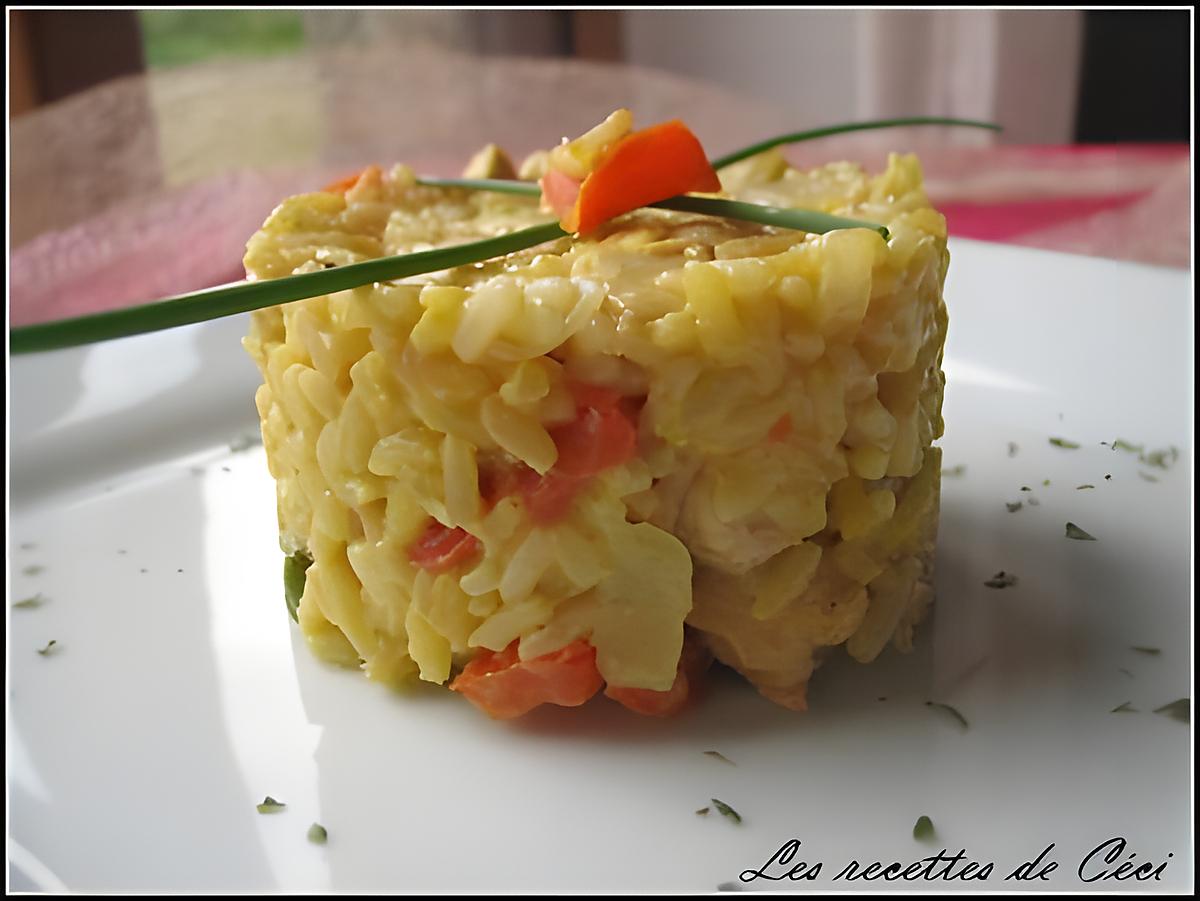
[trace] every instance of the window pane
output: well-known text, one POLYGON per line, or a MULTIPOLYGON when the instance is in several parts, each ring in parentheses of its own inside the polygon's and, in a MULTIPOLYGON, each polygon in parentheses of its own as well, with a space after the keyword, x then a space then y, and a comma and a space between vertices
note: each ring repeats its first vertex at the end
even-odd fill
POLYGON ((139 10, 147 68, 162 68, 200 62, 219 57, 260 57, 294 52, 306 45, 302 16, 299 11, 235 10, 163 10, 139 10))

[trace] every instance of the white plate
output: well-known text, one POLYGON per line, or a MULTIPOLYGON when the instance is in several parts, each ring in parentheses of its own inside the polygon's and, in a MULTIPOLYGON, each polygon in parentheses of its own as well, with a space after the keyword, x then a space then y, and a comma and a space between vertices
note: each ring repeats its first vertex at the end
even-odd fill
MULTIPOLYGON (((1117 836, 1129 842, 1120 860, 1167 865, 1141 888, 1182 890, 1192 885, 1190 727, 1152 709, 1190 694, 1191 298, 1186 273, 961 241, 952 246, 945 464, 967 472, 945 479, 935 613, 910 656, 890 651, 866 668, 840 655, 815 677, 809 714, 785 712, 733 678, 717 677, 702 705, 672 722, 639 718, 602 699, 578 710, 544 709, 514 723, 492 723, 457 698, 433 689, 403 696, 313 660, 284 611, 273 492, 261 446, 233 453, 228 443, 254 430, 256 373, 240 347, 241 319, 12 361, 11 597, 43 593, 42 607, 10 611, 9 769, 12 887, 101 891, 260 890, 325 891, 711 891, 764 864, 789 838, 803 841, 797 860, 824 864, 815 881, 741 886, 876 889, 886 884, 834 879, 849 861, 912 864, 942 850, 994 868, 986 881, 892 881, 887 888, 1017 888, 1003 877, 1050 844, 1058 869, 1028 886, 1054 890, 1131 888, 1135 882, 1081 881, 1078 868, 1090 850, 1117 836), (1182 451, 1168 472, 1101 444, 1118 438, 1182 451), (743 823, 694 813, 715 796, 741 812, 743 823), (932 817, 938 840, 917 843, 911 832, 919 815, 932 817), (1019 584, 999 591, 983 585, 999 569, 1017 574, 1019 584), (287 802, 287 811, 266 817, 254 809, 266 794, 287 802), (1065 522, 1075 521, 1099 541, 1066 540, 1065 522), (953 705, 970 721, 967 730, 926 700, 953 705), (305 840, 314 820, 329 830, 325 847, 305 840), (1076 451, 1050 446, 1055 435, 1081 443, 1076 451), (1109 713, 1126 701, 1139 712, 1109 713)), ((1093 856, 1084 875, 1116 869, 1093 856)))

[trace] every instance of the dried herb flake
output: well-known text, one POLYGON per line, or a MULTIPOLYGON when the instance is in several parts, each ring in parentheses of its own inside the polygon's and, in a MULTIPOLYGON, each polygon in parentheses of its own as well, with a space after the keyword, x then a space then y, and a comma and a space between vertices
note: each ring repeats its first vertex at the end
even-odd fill
POLYGON ((1153 483, 1157 483, 1159 480, 1158 478, 1150 474, 1143 471, 1139 470, 1138 475, 1145 481, 1153 483))
POLYGON ((1065 529, 1065 537, 1072 539, 1079 540, 1096 541, 1096 538, 1072 522, 1067 522, 1065 529))
POLYGON ((47 656, 52 653, 54 649, 58 646, 57 640, 51 639, 46 646, 37 650, 38 655, 47 656))
POLYGON ((233 453, 240 453, 262 443, 261 433, 247 433, 247 434, 236 437, 229 442, 229 450, 233 453))
POLYGON ((717 751, 713 750, 707 750, 702 753, 705 755, 721 761, 732 766, 736 766, 736 764, 729 758, 717 751))
POLYGON ((1154 467, 1166 470, 1177 461, 1179 456, 1179 451, 1177 447, 1172 446, 1168 448, 1152 451, 1148 453, 1140 455, 1141 462, 1154 467))
POLYGON ((955 719, 962 727, 965 730, 969 728, 969 724, 966 718, 955 708, 949 705, 937 702, 929 701, 925 701, 926 706, 944 711, 955 719))
POLYGON ((727 804, 712 797, 711 802, 721 814, 739 824, 743 821, 739 813, 727 804))
POLYGON ((1005 502, 1005 505, 1008 512, 1016 512, 1023 507, 1023 502, 1019 501, 1014 502, 1005 502))
POLYGON ((1182 698, 1154 710, 1153 712, 1163 714, 1182 722, 1190 724, 1190 698, 1182 698))
POLYGON ((701 816, 706 816, 710 813, 710 808, 706 806, 695 811, 695 814, 701 816))
POLYGON ((933 824, 930 818, 926 815, 922 815, 917 820, 913 828, 912 833, 914 839, 920 841, 926 841, 934 838, 935 832, 933 824))
POLYGON ((1082 484, 1077 486, 1076 490, 1094 489, 1097 486, 1090 484, 1082 484))
POLYGON ((1143 654, 1156 656, 1161 654, 1161 649, 1155 647, 1141 646, 1130 646, 1130 649, 1143 654))
POLYGON ((45 602, 45 597, 39 592, 32 596, 13 603, 13 608, 18 609, 33 609, 42 606, 45 602))
POLYGON ((1002 571, 998 571, 991 579, 984 581, 985 586, 996 589, 1002 589, 1017 584, 1018 579, 1015 575, 1002 571))
POLYGON ((1049 443, 1054 446, 1065 449, 1078 449, 1080 444, 1063 438, 1055 437, 1049 438, 1049 443))
POLYGON ((1130 702, 1125 702, 1120 705, 1112 709, 1109 713, 1130 712, 1139 712, 1131 704, 1130 702))

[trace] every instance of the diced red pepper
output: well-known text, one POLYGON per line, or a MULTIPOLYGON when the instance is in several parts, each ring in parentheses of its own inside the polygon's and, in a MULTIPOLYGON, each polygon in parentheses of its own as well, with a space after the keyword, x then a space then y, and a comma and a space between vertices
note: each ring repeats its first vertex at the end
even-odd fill
POLYGON ((695 135, 678 119, 627 134, 605 152, 594 169, 581 183, 552 168, 541 181, 544 200, 559 216, 564 230, 585 235, 606 221, 624 213, 676 195, 694 191, 717 192, 721 190, 720 181, 695 135))
POLYGON ((560 221, 566 220, 574 209, 580 191, 581 181, 555 169, 551 169, 539 180, 545 202, 558 217, 560 221))
POLYGON ((560 474, 553 470, 538 478, 532 469, 528 471, 536 476, 534 481, 524 481, 520 490, 531 519, 536 525, 545 526, 560 520, 569 512, 575 497, 584 486, 586 479, 560 474))
POLYGON ((685 637, 675 680, 670 689, 665 691, 611 686, 606 687, 605 694, 632 711, 648 716, 667 717, 679 712, 686 704, 689 698, 699 686, 703 675, 711 661, 711 654, 688 633, 685 637))
POLYGON ((451 529, 433 519, 426 530, 408 549, 409 560, 415 565, 433 574, 446 572, 469 560, 479 552, 481 546, 479 541, 460 527, 451 529))
POLYGON ((489 508, 507 495, 520 494, 534 522, 539 525, 549 525, 567 514, 575 497, 591 477, 634 458, 637 446, 636 419, 645 398, 624 397, 614 389, 574 382, 569 388, 576 401, 578 415, 574 421, 549 431, 558 451, 557 463, 542 477, 523 464, 482 468, 480 476, 480 493, 489 508))
POLYGON ((779 442, 785 440, 791 433, 793 427, 790 414, 784 414, 772 427, 768 433, 768 441, 773 442, 779 442))
POLYGON ((553 430, 550 434, 558 450, 558 459, 553 470, 561 475, 585 478, 626 462, 636 454, 637 434, 634 426, 617 406, 604 409, 587 407, 573 422, 553 430))
POLYGON ((468 664, 450 686, 451 690, 462 693, 471 703, 494 719, 508 719, 520 716, 544 703, 573 707, 584 703, 599 691, 603 681, 596 667, 596 650, 582 638, 559 650, 527 661, 519 660, 517 640, 500 652, 484 651, 468 664))

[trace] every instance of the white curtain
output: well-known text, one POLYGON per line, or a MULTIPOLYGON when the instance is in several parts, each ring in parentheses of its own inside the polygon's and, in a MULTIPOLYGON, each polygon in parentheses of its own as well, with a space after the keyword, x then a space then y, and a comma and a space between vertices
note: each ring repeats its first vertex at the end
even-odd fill
MULTIPOLYGON (((1001 121, 1006 129, 1001 141, 1013 143, 1066 143, 1073 138, 1080 63, 1083 13, 1076 10, 627 10, 622 13, 625 59, 715 82, 793 110, 801 124, 910 115, 952 115, 1001 121)), ((966 144, 991 142, 990 134, 964 130, 946 131, 945 141, 966 144)))
MULTIPOLYGON (((862 75, 857 104, 859 115, 870 118, 914 114, 976 117, 1002 122, 1006 143, 1070 143, 1074 134, 1082 33, 1082 12, 1075 10, 914 10, 860 11, 858 52, 862 75)), ((960 136, 980 138, 979 134, 963 132, 960 136)))
MULTIPOLYGON (((1084 14, 1078 10, 701 9, 627 9, 610 13, 617 18, 618 56, 626 61, 713 83, 783 109, 797 125, 910 115, 951 115, 1003 122, 1003 143, 1068 144, 1074 136, 1084 14)), ((572 52, 572 29, 587 25, 566 10, 412 10, 320 10, 304 12, 308 40, 316 46, 359 45, 382 39, 399 46, 427 44, 469 53, 511 56, 563 56, 572 52)), ((996 140, 990 133, 948 129, 940 139, 953 144, 981 144, 996 140)))

